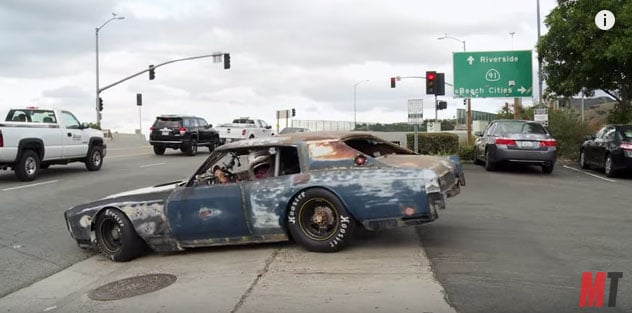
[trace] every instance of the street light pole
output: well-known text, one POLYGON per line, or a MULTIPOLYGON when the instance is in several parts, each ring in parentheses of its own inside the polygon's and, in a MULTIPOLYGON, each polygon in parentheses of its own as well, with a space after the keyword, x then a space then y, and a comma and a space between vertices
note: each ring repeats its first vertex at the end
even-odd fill
MULTIPOLYGON (((469 98, 466 98, 467 102, 466 124, 467 134, 466 132, 468 146, 472 144, 471 134, 472 132, 472 126, 471 105, 471 98, 467 97, 469 98)), ((455 37, 449 36, 446 32, 445 35, 437 38, 439 40, 446 39, 446 38, 455 40, 456 41, 461 42, 463 45, 463 52, 466 52, 466 44, 465 40, 461 40, 455 37)))
POLYGON ((354 85, 354 131, 357 127, 357 121, 356 117, 357 109, 357 86, 362 83, 364 82, 368 82, 370 80, 361 80, 363 81, 356 82, 354 85))
POLYGON ((96 63, 96 97, 95 101, 96 117, 96 121, 97 127, 100 127, 101 116, 100 109, 100 100, 99 69, 99 30, 101 29, 112 20, 121 20, 125 18, 119 15, 118 17, 116 13, 112 13, 112 17, 106 21, 99 27, 98 26, 95 30, 96 63))

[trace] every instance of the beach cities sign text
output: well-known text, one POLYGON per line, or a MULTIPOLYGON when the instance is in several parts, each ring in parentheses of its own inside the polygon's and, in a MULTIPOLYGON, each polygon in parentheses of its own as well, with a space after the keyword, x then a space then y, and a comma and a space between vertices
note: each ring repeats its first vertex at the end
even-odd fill
POLYGON ((457 52, 453 53, 454 83, 454 97, 472 98, 509 97, 532 97, 532 50, 517 50, 515 51, 471 52, 457 52))

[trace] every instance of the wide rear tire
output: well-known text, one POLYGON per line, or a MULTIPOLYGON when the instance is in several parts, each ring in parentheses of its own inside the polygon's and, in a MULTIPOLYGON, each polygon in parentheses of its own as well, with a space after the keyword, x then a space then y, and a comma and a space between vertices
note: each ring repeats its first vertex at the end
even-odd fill
POLYGON ((288 228, 291 235, 295 242, 308 250, 318 252, 335 252, 340 250, 346 246, 353 238, 356 222, 346 209, 342 202, 332 193, 326 190, 318 188, 304 190, 294 197, 288 212, 287 221, 288 228))
POLYGON ((496 165, 491 159, 491 153, 488 149, 485 154, 485 169, 488 171, 493 171, 496 169, 496 165))
POLYGON ((166 148, 166 147, 158 145, 154 145, 153 148, 154 153, 157 155, 164 155, 166 148))

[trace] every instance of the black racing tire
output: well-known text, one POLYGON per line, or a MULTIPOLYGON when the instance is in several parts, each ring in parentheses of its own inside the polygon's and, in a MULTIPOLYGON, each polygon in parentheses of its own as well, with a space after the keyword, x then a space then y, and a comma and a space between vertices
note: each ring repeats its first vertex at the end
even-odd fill
POLYGON ((86 167, 89 171, 99 171, 103 163, 103 151, 101 147, 100 146, 92 145, 89 150, 87 157, 85 161, 86 167))
POLYGON ((153 148, 154 153, 157 155, 164 155, 166 148, 165 146, 158 145, 154 145, 153 148))
POLYGON ((107 208, 98 215, 94 229, 96 236, 97 246, 103 255, 115 262, 125 262, 133 259, 143 254, 145 250, 145 242, 139 237, 128 218, 120 211, 116 209, 107 208))
POLYGON ((489 149, 485 151, 485 161, 484 165, 486 170, 489 171, 493 171, 496 169, 496 165, 491 159, 491 153, 489 149))
POLYGON ((198 148, 196 139, 191 139, 190 143, 186 145, 185 149, 183 152, 188 155, 191 156, 195 156, 197 152, 198 148))
POLYGON ((586 163, 585 156, 585 151, 582 149, 580 152, 579 164, 582 169, 588 169, 589 167, 590 166, 586 163))
POLYGON ((40 168, 40 160, 39 156, 35 151, 31 150, 25 150, 14 168, 15 174, 18 179, 22 181, 31 181, 35 179, 39 172, 40 168))
POLYGON ((302 191, 294 197, 290 205, 287 217, 287 221, 288 229, 294 241, 306 249, 311 251, 320 252, 335 252, 340 250, 346 246, 353 239, 356 223, 343 204, 334 194, 326 190, 319 188, 314 188, 302 191))
POLYGON ((611 177, 615 177, 617 176, 617 172, 616 171, 613 167, 613 162, 612 158, 610 154, 608 154, 604 162, 604 172, 606 176, 611 177))

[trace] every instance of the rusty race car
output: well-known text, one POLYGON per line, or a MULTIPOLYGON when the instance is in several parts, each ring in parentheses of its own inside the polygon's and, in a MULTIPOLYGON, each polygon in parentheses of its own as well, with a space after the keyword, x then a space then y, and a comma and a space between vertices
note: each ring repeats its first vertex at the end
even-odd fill
POLYGON ((322 133, 312 132, 241 141, 221 146, 214 151, 188 180, 178 181, 114 195, 66 210, 64 215, 70 235, 83 248, 97 247, 104 255, 114 261, 127 261, 139 256, 149 247, 155 251, 183 250, 187 248, 293 240, 308 250, 322 252, 335 252, 347 245, 358 227, 371 231, 432 222, 439 217, 437 210, 445 208, 445 198, 457 195, 465 181, 458 157, 439 157, 423 156, 367 133, 322 133))

